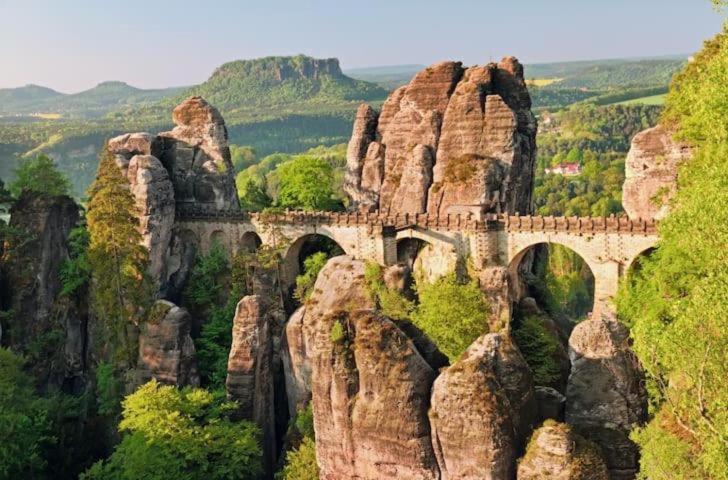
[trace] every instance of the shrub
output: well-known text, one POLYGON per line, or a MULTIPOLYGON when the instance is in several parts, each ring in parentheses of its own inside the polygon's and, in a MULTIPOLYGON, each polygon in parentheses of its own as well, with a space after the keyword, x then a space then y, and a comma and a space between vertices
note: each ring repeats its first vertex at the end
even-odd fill
POLYGON ((223 392, 212 393, 202 389, 178 389, 172 386, 163 386, 152 380, 127 397, 123 403, 123 418, 118 427, 125 435, 110 457, 93 465, 80 479, 85 480, 169 479, 190 480, 203 478, 212 480, 261 478, 261 450, 258 440, 260 432, 256 425, 246 421, 233 422, 229 416, 236 408, 235 404, 226 400, 223 392))
POLYGON ((427 283, 420 279, 417 283, 416 289, 419 299, 419 303, 411 316, 412 322, 433 340, 441 352, 448 356, 451 362, 457 359, 473 341, 483 334, 488 332, 488 307, 485 301, 484 296, 476 281, 470 281, 463 283, 458 281, 455 274, 451 273, 431 283, 427 283))
POLYGON ((301 444, 298 448, 288 452, 286 456, 286 463, 282 471, 275 477, 280 480, 319 480, 319 471, 316 458, 316 452, 315 441, 310 438, 304 438, 301 444))
POLYGON ((305 302, 313 292, 314 285, 319 273, 323 269, 328 259, 326 252, 316 252, 304 260, 304 273, 296 277, 296 287, 294 293, 294 297, 301 302, 305 302))

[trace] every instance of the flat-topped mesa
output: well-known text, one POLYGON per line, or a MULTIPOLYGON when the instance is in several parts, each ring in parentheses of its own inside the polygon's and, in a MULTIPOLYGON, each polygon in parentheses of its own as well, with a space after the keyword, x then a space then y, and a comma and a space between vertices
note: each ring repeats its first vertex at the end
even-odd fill
POLYGON ((443 216, 451 213, 504 211, 511 213, 529 213, 531 209, 531 195, 535 154, 536 119, 530 110, 531 101, 523 76, 523 68, 514 57, 507 57, 497 64, 464 68, 460 62, 444 62, 433 65, 418 73, 408 85, 398 88, 389 97, 378 114, 370 106, 362 105, 357 113, 347 154, 347 175, 345 190, 351 198, 353 207, 362 210, 379 210, 391 213, 428 213, 443 216))

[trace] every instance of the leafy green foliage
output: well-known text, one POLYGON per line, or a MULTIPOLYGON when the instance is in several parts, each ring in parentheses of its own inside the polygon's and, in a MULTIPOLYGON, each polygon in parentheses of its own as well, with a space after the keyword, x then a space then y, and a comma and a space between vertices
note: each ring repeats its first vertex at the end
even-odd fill
POLYGON ((333 169, 329 163, 320 158, 304 156, 298 156, 293 159, 280 165, 276 170, 279 183, 276 205, 283 208, 310 210, 332 210, 338 206, 333 197, 333 169))
POLYGON ((64 260, 61 265, 59 274, 62 286, 61 295, 66 296, 72 296, 76 294, 88 285, 91 275, 91 267, 89 263, 87 251, 90 237, 87 229, 82 225, 71 230, 68 240, 69 250, 69 258, 64 260))
POLYGON ((114 415, 118 413, 122 396, 122 391, 123 387, 120 380, 119 380, 112 364, 106 362, 102 362, 97 365, 96 372, 96 390, 97 410, 100 415, 114 415))
POLYGON ((303 302, 308 299, 313 292, 313 288, 318 275, 325 265, 328 260, 328 255, 324 252, 316 252, 304 260, 304 273, 296 277, 296 285, 294 293, 294 297, 299 301, 303 302))
POLYGON ((556 244, 549 244, 547 254, 543 256, 537 254, 534 269, 537 284, 533 285, 535 299, 552 315, 558 315, 565 316, 575 321, 586 316, 592 310, 594 291, 594 277, 589 267, 577 253, 566 247, 556 244))
POLYGON ((194 479, 205 478, 222 480, 231 478, 254 479, 262 475, 261 460, 262 451, 258 442, 259 429, 251 423, 244 421, 233 422, 229 416, 236 408, 234 403, 225 400, 224 393, 211 393, 202 389, 180 389, 170 386, 163 386, 152 380, 123 401, 123 418, 119 425, 120 430, 126 434, 109 459, 93 465, 81 478, 87 480, 129 480, 142 478, 151 479, 194 479))
POLYGON ((452 362, 458 358, 474 340, 488 331, 488 306, 476 281, 460 282, 453 272, 430 283, 425 282, 421 279, 417 281, 416 287, 419 303, 411 316, 411 321, 431 338, 438 347, 452 362))
POLYGON ((241 146, 233 144, 230 145, 231 159, 235 172, 239 172, 255 164, 257 160, 256 151, 252 146, 241 146))
POLYGON ((381 311, 386 317, 396 320, 408 320, 415 308, 415 303, 407 298, 400 292, 392 289, 387 288, 383 280, 383 271, 381 266, 375 262, 367 262, 365 269, 365 278, 369 292, 373 295, 378 304, 381 311))
POLYGON ((293 422, 293 437, 301 436, 302 438, 298 446, 287 452, 284 468, 275 475, 276 480, 318 480, 319 476, 319 471, 316 458, 315 438, 312 406, 310 402, 307 407, 303 409, 299 409, 293 422))
POLYGON ((60 195, 68 195, 70 192, 70 185, 68 180, 65 175, 60 172, 51 158, 45 155, 38 155, 37 157, 23 161, 15 172, 16 179, 10 185, 10 190, 16 197, 20 195, 21 191, 26 190, 38 193, 55 196, 60 195))
POLYGON ((109 343, 118 360, 133 364, 137 353, 129 338, 128 327, 140 321, 151 298, 151 288, 146 273, 149 252, 142 246, 135 209, 135 202, 125 179, 109 151, 105 148, 100 160, 97 178, 89 190, 87 221, 89 237, 88 260, 93 278, 91 293, 92 302, 96 315, 101 321, 103 338, 109 343))
POLYGON ((298 448, 288 452, 286 456, 286 463, 282 471, 275 478, 282 480, 319 480, 319 470, 316 458, 316 448, 314 439, 305 437, 298 448))
POLYGON ((232 326, 236 306, 244 291, 244 285, 233 281, 233 270, 224 250, 216 241, 206 254, 198 254, 184 292, 184 301, 192 311, 206 319, 202 327, 199 337, 195 340, 199 370, 204 383, 212 388, 224 388, 227 371, 227 361, 232 340, 232 326))
POLYGON ((725 31, 707 45, 675 80, 668 96, 665 118, 676 126, 681 137, 692 142, 695 148, 693 158, 679 168, 677 194, 671 205, 671 213, 660 224, 661 243, 655 253, 642 261, 623 285, 617 300, 619 315, 630 325, 634 349, 650 378, 652 419, 644 428, 634 433, 633 438, 641 447, 641 477, 656 480, 679 478, 728 479, 728 390, 724 387, 728 374, 728 296, 728 251, 725 247, 728 236, 728 171, 725 160, 728 156, 728 137, 726 77, 728 73, 728 36, 725 31))
POLYGON ((42 475, 46 469, 45 450, 52 442, 51 431, 51 424, 47 411, 47 406, 44 400, 35 395, 32 379, 23 372, 23 360, 8 350, 0 347, 0 436, 3 440, 0 444, 0 478, 34 478, 42 475))
POLYGON ((513 332, 513 337, 520 350, 527 362, 533 374, 533 379, 536 385, 543 385, 548 386, 558 384, 561 378, 561 371, 555 356, 558 350, 558 338, 546 328, 542 320, 536 315, 528 315, 515 325, 513 332))
POLYGON ((330 333, 330 339, 332 343, 338 343, 342 342, 345 338, 345 334, 343 325, 340 320, 336 320, 332 325, 330 333))

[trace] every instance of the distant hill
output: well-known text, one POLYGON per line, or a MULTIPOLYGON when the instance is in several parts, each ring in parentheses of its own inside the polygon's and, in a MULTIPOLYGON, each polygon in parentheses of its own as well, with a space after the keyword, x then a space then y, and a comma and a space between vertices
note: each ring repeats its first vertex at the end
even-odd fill
POLYGON ((290 57, 270 57, 229 62, 216 69, 207 81, 199 85, 182 89, 140 90, 120 82, 105 82, 87 91, 72 95, 61 95, 26 106, 24 111, 15 110, 10 114, 60 111, 64 112, 64 118, 51 121, 45 119, 12 117, 0 121, 0 178, 8 178, 17 165, 18 157, 46 153, 51 154, 69 175, 78 194, 86 189, 95 172, 98 151, 105 139, 123 132, 134 131, 158 132, 172 127, 171 116, 172 108, 188 96, 201 95, 220 110, 226 121, 231 143, 254 146, 260 156, 275 152, 300 152, 319 145, 331 145, 347 142, 357 106, 364 101, 377 105, 386 98, 387 90, 373 83, 351 78, 342 72, 337 59, 317 59, 301 55, 290 57))
POLYGON ((637 87, 666 86, 674 73, 681 69, 687 61, 687 57, 670 57, 666 58, 630 59, 619 59, 538 64, 531 64, 524 67, 526 79, 556 79, 556 81, 547 85, 552 88, 579 88, 595 90, 600 89, 637 87))
POLYGON ((376 83, 387 90, 392 90, 409 82, 412 77, 418 72, 426 67, 425 65, 411 64, 409 65, 400 65, 380 66, 350 69, 345 70, 345 73, 353 78, 376 83))
POLYGON ((35 85, 29 85, 24 87, 7 89, 0 89, 0 115, 58 114, 62 117, 71 118, 88 118, 102 116, 116 109, 141 105, 156 102, 166 97, 176 95, 184 88, 174 88, 147 90, 134 87, 120 81, 108 81, 100 84, 90 89, 74 94, 64 94, 48 88, 35 85))

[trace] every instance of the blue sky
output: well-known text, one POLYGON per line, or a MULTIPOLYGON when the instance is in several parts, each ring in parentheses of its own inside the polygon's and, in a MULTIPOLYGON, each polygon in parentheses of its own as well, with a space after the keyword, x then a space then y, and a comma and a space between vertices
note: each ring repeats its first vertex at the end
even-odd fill
POLYGON ((514 54, 524 63, 690 53, 699 49, 703 41, 719 31, 723 18, 711 9, 709 0, 386 0, 271 0, 267 1, 227 0, 0 0, 0 88, 36 83, 67 92, 81 91, 105 80, 120 80, 145 88, 185 85, 203 82, 219 64, 236 59, 303 53, 318 57, 339 57, 343 68, 416 63, 427 64, 446 59, 457 59, 471 65, 514 54))

